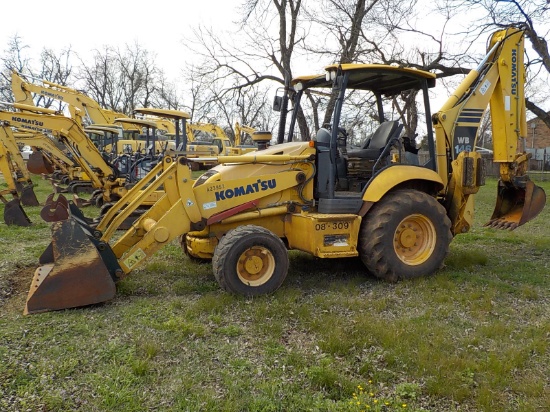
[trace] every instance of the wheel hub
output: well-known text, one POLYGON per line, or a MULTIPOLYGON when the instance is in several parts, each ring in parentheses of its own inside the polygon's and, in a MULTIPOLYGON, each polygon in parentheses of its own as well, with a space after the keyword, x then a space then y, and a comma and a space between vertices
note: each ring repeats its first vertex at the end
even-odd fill
POLYGON ((260 273, 263 267, 263 262, 261 258, 257 256, 251 256, 246 259, 246 261, 244 265, 246 271, 250 274, 256 274, 260 273))
POLYGON ((435 248, 437 237, 435 228, 432 222, 425 215, 418 214, 408 216, 402 220, 395 231, 394 242, 394 250, 401 261, 409 265, 418 265, 427 261, 432 254, 435 248))
POLYGON ((268 249, 261 246, 254 246, 243 252, 237 262, 237 273, 242 282, 250 286, 259 286, 265 284, 273 275, 275 267, 275 260, 272 254, 268 249))

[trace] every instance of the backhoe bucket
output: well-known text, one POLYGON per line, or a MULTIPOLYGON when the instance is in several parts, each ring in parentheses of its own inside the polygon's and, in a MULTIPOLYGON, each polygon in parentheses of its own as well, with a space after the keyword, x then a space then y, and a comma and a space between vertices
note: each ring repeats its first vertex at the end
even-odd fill
POLYGON ((490 221, 484 225, 499 229, 508 229, 513 230, 531 220, 539 214, 545 206, 546 200, 546 196, 544 190, 528 179, 521 183, 524 188, 506 184, 499 180, 497 202, 490 221))
POLYGON ((26 227, 30 226, 31 222, 29 218, 24 210, 21 206, 19 197, 4 203, 4 222, 8 225, 14 225, 26 227))
POLYGON ((67 199, 63 195, 59 195, 55 201, 53 192, 47 198, 44 206, 40 212, 40 215, 44 221, 49 222, 55 222, 68 219, 69 215, 68 211, 69 207, 67 199))
POLYGON ((39 202, 35 193, 34 192, 33 187, 34 186, 30 185, 29 186, 25 186, 21 189, 20 200, 22 205, 27 206, 39 206, 39 202))
POLYGON ((54 172, 54 168, 51 162, 47 159, 39 152, 33 152, 29 157, 27 161, 27 168, 31 173, 40 175, 43 174, 50 174, 54 172))
POLYGON ((105 248, 96 240, 97 245, 73 217, 66 220, 52 224, 52 242, 45 251, 40 258, 41 266, 36 269, 28 295, 24 314, 29 314, 78 307, 103 302, 111 299, 115 296, 116 288, 113 278, 107 268, 99 251, 105 248))

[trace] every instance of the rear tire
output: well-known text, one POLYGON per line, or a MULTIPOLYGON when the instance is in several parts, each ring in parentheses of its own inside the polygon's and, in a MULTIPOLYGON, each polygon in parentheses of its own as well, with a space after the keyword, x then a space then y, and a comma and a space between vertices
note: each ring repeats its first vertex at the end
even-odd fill
POLYGON ((215 250, 212 261, 214 276, 222 288, 228 292, 249 296, 255 296, 272 293, 280 287, 287 275, 289 264, 288 252, 282 240, 265 228, 253 225, 249 225, 236 228, 228 232, 220 241, 215 250))
POLYGON ((387 195, 375 205, 363 220, 359 236, 359 246, 361 259, 371 273, 380 278, 394 282, 400 279, 414 278, 425 275, 430 275, 443 266, 444 260, 449 251, 449 246, 452 239, 451 228, 451 223, 443 206, 428 194, 415 190, 399 190, 387 195))

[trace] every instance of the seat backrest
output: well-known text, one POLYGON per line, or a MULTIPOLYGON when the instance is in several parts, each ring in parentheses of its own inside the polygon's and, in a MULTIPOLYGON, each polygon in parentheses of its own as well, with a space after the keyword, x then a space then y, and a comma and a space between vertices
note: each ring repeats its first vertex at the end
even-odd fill
POLYGON ((331 133, 328 129, 324 128, 321 128, 317 131, 316 136, 316 141, 323 146, 330 147, 331 133))
POLYGON ((398 126, 398 121, 386 121, 381 123, 372 136, 370 140, 367 149, 381 149, 385 147, 389 139, 392 137, 398 126))

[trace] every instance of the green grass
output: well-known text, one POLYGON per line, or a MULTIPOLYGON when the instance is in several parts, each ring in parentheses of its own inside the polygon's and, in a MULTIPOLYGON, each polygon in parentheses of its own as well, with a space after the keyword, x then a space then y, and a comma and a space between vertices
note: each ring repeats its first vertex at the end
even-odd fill
MULTIPOLYGON (((40 221, 39 208, 25 208, 35 225, 26 228, 0 226, 0 410, 63 411, 362 411, 543 411, 550 403, 550 302, 549 298, 550 236, 548 207, 534 220, 512 232, 488 229, 481 226, 491 215, 497 182, 490 180, 476 198, 476 224, 469 233, 455 237, 445 268, 433 276, 392 285, 367 276, 359 260, 321 260, 299 252, 291 252, 291 270, 281 289, 271 296, 249 299, 221 292, 208 265, 189 261, 176 243, 166 246, 144 266, 118 285, 114 300, 90 307, 26 316, 21 315, 37 259, 50 240, 49 225, 40 221)), ((37 180, 39 200, 43 201, 51 189, 45 181, 37 180)), ((540 184, 550 193, 550 182, 540 184)))

